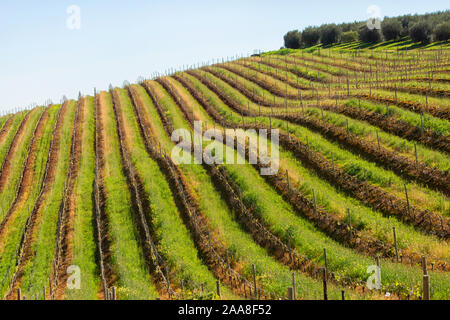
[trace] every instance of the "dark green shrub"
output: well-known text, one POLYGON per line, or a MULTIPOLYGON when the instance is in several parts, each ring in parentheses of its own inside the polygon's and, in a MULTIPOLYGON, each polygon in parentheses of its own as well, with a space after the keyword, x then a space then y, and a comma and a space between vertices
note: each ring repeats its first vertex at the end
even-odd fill
POLYGON ((377 29, 370 29, 366 26, 363 27, 359 29, 359 38, 362 42, 369 43, 373 43, 380 42, 381 40, 381 34, 379 30, 377 29))
POLYGON ((314 27, 309 27, 305 29, 302 34, 302 43, 306 45, 304 46, 310 47, 308 46, 313 46, 317 44, 320 38, 320 33, 318 28, 314 27))
POLYGON ((293 30, 295 31, 289 31, 284 37, 285 48, 295 49, 299 49, 301 46, 301 35, 299 31, 297 30, 293 30))
POLYGON ((436 26, 435 30, 434 31, 434 35, 436 40, 441 41, 449 40, 450 38, 450 21, 447 21, 436 26))
POLYGON ((358 40, 358 32, 354 31, 346 31, 348 32, 343 32, 341 36, 341 42, 344 43, 348 43, 353 42, 358 40))
POLYGON ((415 42, 429 43, 431 40, 431 28, 428 23, 422 21, 413 25, 410 29, 410 38, 415 42))
POLYGON ((324 45, 329 45, 334 43, 338 43, 340 41, 341 31, 339 27, 334 24, 329 24, 331 25, 325 25, 321 27, 321 33, 320 31, 321 37, 321 43, 324 45))
POLYGON ((390 40, 396 40, 401 36, 402 30, 403 28, 401 23, 397 20, 386 20, 382 22, 382 32, 385 40, 389 41, 390 40))

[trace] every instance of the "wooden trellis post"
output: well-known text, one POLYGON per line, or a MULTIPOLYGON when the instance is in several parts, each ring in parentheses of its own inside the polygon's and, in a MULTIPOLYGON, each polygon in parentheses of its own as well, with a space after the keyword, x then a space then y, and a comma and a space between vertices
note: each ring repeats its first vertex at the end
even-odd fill
POLYGON ((381 149, 380 145, 380 141, 378 131, 377 129, 376 133, 377 141, 378 149, 380 150, 381 149))
POLYGON ((422 262, 423 274, 426 275, 428 274, 427 269, 427 261, 426 257, 423 257, 422 262))
POLYGON ((286 170, 286 174, 287 182, 288 190, 290 190, 290 183, 288 170, 286 170))
POLYGON ((380 287, 379 292, 381 295, 381 269, 380 258, 377 254, 376 258, 377 274, 376 272, 378 279, 376 280, 380 281, 380 287))
POLYGON ((112 289, 112 293, 111 291, 112 295, 112 300, 115 300, 113 301, 117 300, 116 293, 116 289, 113 285, 112 289))
POLYGON ((415 142, 414 147, 415 154, 416 166, 420 165, 419 164, 418 157, 417 147, 417 144, 415 142))
POLYGON ((169 272, 170 271, 166 270, 166 276, 167 288, 169 299, 171 299, 170 281, 169 276, 169 272))
POLYGON ((181 280, 181 295, 183 301, 184 299, 184 282, 185 281, 181 280))
POLYGON ((349 208, 347 208, 347 211, 348 223, 351 230, 351 213, 349 208))
POLYGON ((296 300, 297 299, 296 294, 296 287, 295 274, 293 271, 292 276, 292 286, 293 296, 293 300, 296 300))
POLYGON ((350 96, 350 92, 349 79, 347 74, 347 94, 348 98, 350 96))
POLYGON ((410 214, 410 207, 408 194, 406 184, 404 184, 405 195, 406 197, 407 204, 408 214, 410 214))
POLYGON ((293 289, 292 287, 288 287, 288 300, 295 300, 294 297, 293 289))
POLYGON ((314 212, 315 213, 317 213, 316 199, 315 195, 315 191, 316 190, 312 189, 313 198, 314 212))
POLYGON ((220 283, 217 279, 216 283, 217 295, 219 298, 221 298, 220 283))
POLYGON ((423 118, 423 113, 420 114, 421 122, 421 133, 423 134, 424 129, 423 118))
POLYGON ((254 298, 256 299, 258 298, 257 294, 257 290, 256 275, 255 265, 253 263, 252 266, 253 279, 254 289, 254 298))
POLYGON ((323 280, 322 278, 323 284, 323 296, 325 301, 329 300, 328 299, 327 288, 327 284, 326 269, 324 268, 322 268, 322 276, 323 280))
POLYGON ((423 300, 430 300, 430 279, 428 274, 424 274, 423 277, 423 300))
POLYGON ((399 261, 398 247, 397 244, 396 229, 394 226, 393 228, 394 244, 396 256, 396 258, 397 264, 399 261))

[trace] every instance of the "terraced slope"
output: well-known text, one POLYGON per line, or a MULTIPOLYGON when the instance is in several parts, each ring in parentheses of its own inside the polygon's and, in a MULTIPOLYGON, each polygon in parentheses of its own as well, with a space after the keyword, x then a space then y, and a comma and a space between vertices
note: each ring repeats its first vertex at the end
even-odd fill
POLYGON ((294 279, 296 299, 323 299, 323 278, 327 278, 329 299, 340 299, 344 290, 348 299, 422 299, 422 276, 425 270, 431 278, 431 299, 450 299, 450 88, 448 82, 450 52, 448 48, 406 51, 356 50, 337 47, 329 49, 312 48, 305 50, 273 52, 183 71, 89 96, 0 118, 0 293, 4 299, 17 299, 18 290, 28 299, 285 299, 294 279), (377 264, 381 266, 382 290, 367 289, 368 267, 377 264), (270 175, 260 175, 274 163, 279 170, 270 175), (242 129, 245 138, 235 140, 232 129, 242 129), (266 162, 266 156, 279 154, 279 158, 266 162), (205 132, 216 141, 198 136, 205 132), (233 139, 230 143, 217 140, 221 137, 233 139), (271 140, 279 134, 279 146, 271 140), (223 162, 212 161, 223 155, 223 162))

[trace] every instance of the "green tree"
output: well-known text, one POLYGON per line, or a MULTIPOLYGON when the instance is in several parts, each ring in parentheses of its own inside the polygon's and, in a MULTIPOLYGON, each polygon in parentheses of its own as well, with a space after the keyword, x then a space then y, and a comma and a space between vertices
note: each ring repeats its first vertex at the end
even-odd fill
POLYGON ((340 29, 337 25, 333 24, 328 24, 330 25, 325 25, 321 27, 321 43, 324 45, 328 45, 339 42, 341 34, 341 30, 340 29))
POLYGON ((401 35, 402 37, 407 36, 409 36, 410 31, 409 29, 410 25, 411 25, 414 23, 413 18, 411 15, 406 15, 398 19, 400 20, 402 27, 401 35))
POLYGON ((317 44, 320 38, 320 35, 319 28, 315 27, 308 27, 303 31, 302 36, 302 42, 308 47, 313 46, 317 44))
POLYGON ((382 23, 382 32, 385 40, 389 41, 390 40, 397 40, 400 36, 402 32, 402 24, 397 20, 384 20, 382 23))
POLYGON ((354 31, 346 31, 348 32, 343 32, 341 36, 341 42, 344 43, 350 43, 358 40, 358 32, 354 31))
POLYGON ((381 34, 379 30, 377 29, 370 29, 366 26, 363 26, 359 31, 359 38, 362 42, 369 43, 373 43, 380 42, 381 40, 381 34))
POLYGON ((424 21, 420 21, 413 25, 410 29, 410 38, 415 42, 429 43, 431 40, 431 29, 430 25, 426 22, 424 21))
POLYGON ((441 41, 449 40, 450 38, 450 21, 447 21, 437 25, 434 31, 434 35, 436 40, 441 41))
POLYGON ((297 30, 292 30, 294 31, 289 31, 284 37, 285 48, 297 49, 299 49, 301 46, 301 35, 299 31, 297 30))

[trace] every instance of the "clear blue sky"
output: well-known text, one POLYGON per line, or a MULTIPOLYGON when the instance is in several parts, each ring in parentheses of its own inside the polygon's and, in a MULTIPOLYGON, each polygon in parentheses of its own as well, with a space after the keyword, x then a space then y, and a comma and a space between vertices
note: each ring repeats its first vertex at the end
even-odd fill
POLYGON ((411 13, 422 13, 448 9, 448 1, 438 0, 417 1, 371 0, 338 1, 248 0, 193 0, 189 1, 171 0, 131 0, 127 1, 81 0, 26 0, 0 0, 0 110, 26 106, 33 102, 41 104, 48 98, 58 101, 64 94, 74 99, 79 91, 92 94, 94 87, 105 89, 110 84, 121 85, 125 79, 134 82, 140 75, 149 76, 152 72, 222 57, 249 53, 256 49, 266 50, 277 49, 284 44, 282 38, 287 31, 328 22, 347 22, 367 19, 367 8, 371 5, 379 5, 383 16, 393 16, 411 13), (81 8, 81 30, 70 30, 65 24, 70 15, 66 11, 72 4, 81 8))

